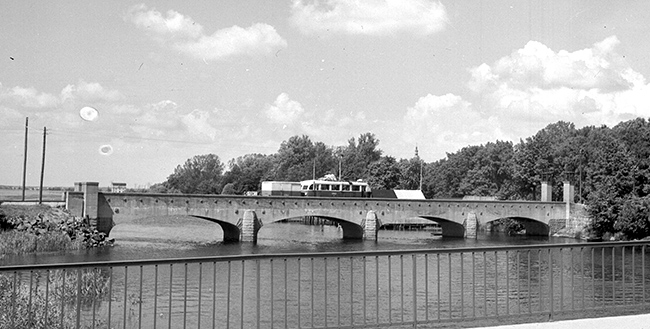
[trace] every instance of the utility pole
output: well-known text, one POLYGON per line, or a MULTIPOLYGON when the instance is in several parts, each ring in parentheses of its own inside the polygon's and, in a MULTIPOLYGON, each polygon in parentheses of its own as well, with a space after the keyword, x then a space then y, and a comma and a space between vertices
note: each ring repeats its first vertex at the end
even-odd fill
POLYGON ((22 201, 25 201, 26 178, 27 153, 28 137, 28 117, 26 117, 25 129, 24 150, 24 160, 23 167, 22 188, 22 201))
POLYGON ((39 204, 42 204, 43 186, 44 169, 45 165, 45 161, 46 143, 47 128, 45 127, 44 126, 43 134, 43 138, 42 157, 42 161, 41 172, 39 190, 39 204))

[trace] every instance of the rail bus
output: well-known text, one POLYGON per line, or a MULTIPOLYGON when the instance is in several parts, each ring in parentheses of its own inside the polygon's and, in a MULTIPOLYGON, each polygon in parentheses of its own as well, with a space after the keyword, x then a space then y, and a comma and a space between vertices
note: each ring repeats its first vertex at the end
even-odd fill
POLYGON ((300 191, 302 196, 331 197, 371 197, 371 190, 367 182, 357 181, 339 181, 317 180, 311 179, 313 180, 305 180, 300 182, 300 191))
POLYGON ((299 196, 322 197, 353 197, 374 198, 397 199, 426 199, 420 190, 384 190, 380 189, 372 190, 367 182, 359 181, 337 181, 318 179, 311 179, 298 182, 278 181, 266 181, 262 182, 259 195, 264 196, 299 196))

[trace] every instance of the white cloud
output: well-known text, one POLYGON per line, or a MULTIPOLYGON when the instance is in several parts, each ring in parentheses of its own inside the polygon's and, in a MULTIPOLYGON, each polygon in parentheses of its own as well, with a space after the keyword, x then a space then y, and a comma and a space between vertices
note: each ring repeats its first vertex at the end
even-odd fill
POLYGON ((57 96, 47 93, 39 92, 33 87, 26 88, 24 87, 17 86, 6 90, 0 90, 0 101, 5 102, 11 102, 27 108, 49 108, 58 106, 61 101, 57 96))
POLYGON ((596 43, 592 47, 571 52, 564 50, 556 52, 539 42, 531 41, 522 48, 496 61, 493 65, 483 64, 470 70, 472 77, 468 86, 482 101, 483 110, 503 118, 502 122, 516 130, 524 120, 533 121, 538 129, 549 123, 561 120, 574 122, 577 126, 606 124, 612 125, 629 118, 650 115, 650 87, 641 74, 633 70, 616 50, 619 41, 614 35, 596 43))
POLYGON ((536 41, 530 41, 525 47, 514 52, 509 56, 501 58, 491 67, 484 64, 472 70, 472 77, 471 86, 475 89, 480 89, 487 84, 496 82, 492 79, 498 78, 500 82, 505 82, 514 87, 523 87, 532 86, 544 89, 553 89, 563 87, 586 90, 597 89, 604 92, 626 90, 638 83, 640 76, 628 67, 621 56, 614 51, 619 42, 616 37, 612 36, 596 44, 591 48, 570 52, 563 50, 555 52, 546 46, 536 41))
POLYGON ((129 11, 128 16, 135 25, 139 27, 150 31, 155 35, 161 36, 178 37, 199 38, 203 33, 203 28, 189 17, 185 17, 181 14, 172 10, 168 10, 166 18, 160 12, 153 10, 148 10, 144 4, 140 4, 132 7, 129 11))
POLYGON ((341 109, 319 109, 315 107, 305 107, 299 102, 290 98, 289 94, 281 93, 272 104, 266 104, 263 113, 268 122, 258 134, 268 137, 265 141, 280 144, 282 140, 294 135, 306 134, 314 141, 321 141, 327 144, 334 145, 344 143, 351 137, 359 133, 367 132, 372 123, 367 119, 365 113, 358 111, 351 111, 347 114, 341 114, 341 109))
POLYGON ((113 102, 122 99, 122 95, 118 91, 106 89, 97 82, 89 83, 81 81, 76 85, 68 85, 62 89, 59 95, 41 92, 32 87, 26 87, 16 86, 5 90, 0 83, 0 102, 5 103, 9 103, 28 108, 53 108, 60 107, 65 101, 75 101, 88 103, 103 102, 113 102))
POLYGON ((404 119, 405 128, 402 135, 405 145, 411 145, 419 141, 423 142, 421 149, 443 156, 439 150, 455 151, 469 144, 479 144, 498 139, 515 141, 519 138, 529 136, 551 123, 561 120, 572 122, 578 126, 606 124, 610 126, 632 118, 650 116, 650 86, 642 75, 632 69, 616 51, 619 40, 612 36, 588 48, 571 52, 564 50, 556 52, 539 42, 531 41, 522 48, 498 60, 491 65, 482 64, 470 70, 471 78, 467 87, 474 93, 465 98, 475 100, 471 103, 459 96, 451 94, 440 96, 428 95, 419 99, 412 108, 407 109, 404 119))
POLYGON ((206 111, 196 109, 190 113, 186 115, 182 116, 182 121, 187 127, 188 131, 194 134, 202 134, 208 136, 211 140, 215 140, 217 133, 217 129, 209 123, 210 113, 206 111))
POLYGON ((154 111, 169 111, 176 110, 178 106, 174 101, 168 100, 164 100, 159 102, 148 105, 149 108, 154 111))
POLYGON ((131 8, 127 16, 137 27, 148 31, 151 36, 160 42, 169 43, 171 47, 197 59, 210 60, 222 60, 229 57, 239 55, 247 55, 252 56, 269 54, 287 47, 287 42, 276 31, 274 27, 263 23, 257 23, 247 28, 235 26, 218 30, 211 35, 205 34, 202 26, 191 19, 173 10, 169 10, 165 16, 154 9, 149 10, 145 5, 141 4, 131 8))
POLYGON ((408 108, 404 120, 404 139, 414 144, 418 141, 423 141, 427 143, 435 143, 434 145, 449 147, 462 146, 473 143, 479 143, 484 141, 486 137, 492 137, 485 125, 485 119, 477 112, 473 110, 472 104, 464 100, 460 96, 452 94, 437 96, 430 94, 419 99, 412 108, 408 108))
POLYGON ((112 102, 117 101, 123 98, 122 94, 116 90, 110 90, 106 89, 98 83, 94 82, 90 83, 80 80, 77 85, 69 85, 63 88, 61 92, 61 101, 72 100, 77 100, 85 102, 112 102))
POLYGON ((129 130, 144 138, 151 138, 178 141, 205 142, 208 140, 215 141, 221 131, 216 130, 216 126, 224 126, 225 119, 221 116, 215 115, 219 110, 209 111, 195 109, 188 113, 178 106, 178 104, 170 100, 164 100, 159 102, 148 104, 140 107, 130 106, 118 106, 112 111, 121 115, 115 116, 115 125, 123 128, 119 130, 129 130))
POLYGON ((300 103, 296 101, 290 99, 288 94, 282 92, 276 99, 273 104, 274 105, 267 104, 265 108, 265 113, 267 117, 276 123, 283 124, 291 124, 295 122, 305 111, 300 103))
POLYGON ((272 26, 262 23, 258 23, 246 28, 242 28, 238 26, 220 30, 209 36, 203 36, 196 40, 175 44, 175 48, 198 58, 204 59, 217 60, 231 56, 243 54, 248 55, 262 55, 272 53, 279 49, 286 48, 287 44, 285 40, 280 37, 272 26))
MULTIPOLYGON (((133 131, 139 134, 143 137, 164 137, 168 139, 175 139, 178 132, 185 132, 185 127, 182 123, 182 115, 178 112, 177 104, 169 100, 165 100, 156 103, 148 104, 136 111, 132 110, 133 115, 129 116, 121 116, 114 118, 120 126, 126 125, 133 131)), ((129 108, 119 107, 123 110, 129 110, 129 108)))
POLYGON ((0 127, 10 127, 14 126, 15 129, 15 123, 24 121, 25 115, 14 109, 2 106, 0 106, 0 117, 4 118, 0 122, 0 127))
POLYGON ((301 0, 293 0, 291 21, 304 33, 324 32, 328 31, 342 33, 360 35, 389 35, 402 32, 418 35, 428 35, 443 30, 447 22, 447 15, 444 7, 440 2, 427 0, 359 0, 355 1, 339 0, 326 0, 322 1, 310 0, 305 1, 301 0))

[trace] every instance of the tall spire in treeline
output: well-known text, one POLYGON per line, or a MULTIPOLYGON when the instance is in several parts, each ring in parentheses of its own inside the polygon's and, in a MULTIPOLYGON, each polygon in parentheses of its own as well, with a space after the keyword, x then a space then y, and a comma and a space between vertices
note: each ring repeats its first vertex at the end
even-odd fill
POLYGON ((419 156, 418 147, 416 143, 415 152, 415 157, 418 158, 419 158, 419 156))

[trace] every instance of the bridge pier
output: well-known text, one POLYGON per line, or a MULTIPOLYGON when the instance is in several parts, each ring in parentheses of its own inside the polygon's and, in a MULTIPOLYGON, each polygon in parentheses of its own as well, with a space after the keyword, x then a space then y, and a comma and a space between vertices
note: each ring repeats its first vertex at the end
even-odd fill
POLYGON ((254 244, 257 243, 257 238, 259 229, 263 226, 262 222, 257 216, 256 212, 252 210, 246 210, 243 216, 237 226, 238 226, 240 233, 240 242, 249 242, 254 244))
POLYGON ((363 239, 366 240, 377 241, 378 237, 378 230, 381 224, 375 212, 371 210, 367 212, 363 227, 364 231, 363 235, 363 239))
POLYGON ((475 212, 469 212, 463 224, 464 228, 465 228, 464 233, 464 237, 467 238, 472 239, 476 239, 477 237, 478 225, 478 220, 475 212))

